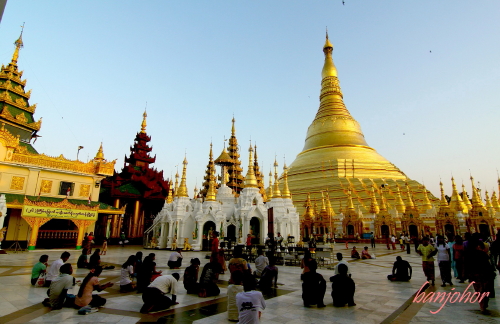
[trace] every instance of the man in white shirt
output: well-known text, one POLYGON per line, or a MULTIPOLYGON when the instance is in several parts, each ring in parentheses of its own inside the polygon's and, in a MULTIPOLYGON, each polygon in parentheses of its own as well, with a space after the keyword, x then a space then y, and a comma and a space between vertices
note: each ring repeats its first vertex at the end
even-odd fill
POLYGON ((142 296, 144 304, 139 312, 144 313, 155 312, 169 308, 170 306, 178 304, 176 301, 176 291, 177 283, 180 277, 179 273, 174 273, 171 275, 163 275, 155 279, 145 290, 142 296), (165 295, 169 293, 173 294, 172 295, 172 299, 165 295))
POLYGON ((259 255, 255 260, 255 264, 256 270, 253 274, 257 277, 261 277, 263 270, 264 272, 265 267, 269 265, 269 261, 268 257, 264 256, 264 253, 262 249, 259 249, 258 251, 258 255, 259 255))
POLYGON ((60 272, 60 267, 68 260, 70 256, 69 252, 66 251, 61 254, 61 258, 57 260, 54 261, 49 268, 47 273, 46 280, 46 285, 49 286, 51 282, 59 276, 60 272))
POLYGON ((256 291, 255 282, 252 278, 246 278, 244 281, 244 292, 241 292, 236 295, 236 303, 239 313, 239 324, 254 324, 260 322, 261 312, 266 306, 262 293, 260 291, 256 291))
POLYGON ((72 288, 75 284, 75 279, 72 275, 73 271, 71 264, 63 264, 60 268, 60 275, 53 280, 48 291, 49 299, 48 301, 44 300, 44 305, 50 306, 54 310, 61 309, 63 305, 67 295, 67 290, 72 288))
POLYGON ((169 258, 167 265, 168 265, 170 269, 179 269, 181 266, 183 257, 181 253, 182 249, 181 248, 177 248, 176 251, 172 252, 169 258))
POLYGON ((340 264, 344 264, 347 268, 347 273, 349 277, 351 277, 351 273, 350 272, 348 263, 344 260, 343 261, 343 257, 342 253, 337 253, 336 255, 339 262, 335 265, 334 270, 335 275, 339 274, 338 267, 340 264))

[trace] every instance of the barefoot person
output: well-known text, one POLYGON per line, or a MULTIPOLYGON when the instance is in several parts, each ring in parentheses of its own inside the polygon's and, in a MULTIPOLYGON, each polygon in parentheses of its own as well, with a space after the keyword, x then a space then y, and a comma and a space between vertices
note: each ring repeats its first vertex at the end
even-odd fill
POLYGON ((422 267, 425 275, 428 281, 433 285, 435 284, 435 274, 434 259, 433 257, 437 252, 436 248, 429 244, 429 237, 423 237, 422 244, 418 246, 417 253, 422 257, 422 267))
POLYGON ((146 313, 158 311, 166 309, 173 305, 179 304, 176 300, 176 291, 177 283, 180 277, 179 273, 174 273, 171 275, 163 275, 155 279, 145 290, 142 296, 144 304, 139 312, 146 313), (172 295, 172 299, 165 295, 169 293, 172 295))

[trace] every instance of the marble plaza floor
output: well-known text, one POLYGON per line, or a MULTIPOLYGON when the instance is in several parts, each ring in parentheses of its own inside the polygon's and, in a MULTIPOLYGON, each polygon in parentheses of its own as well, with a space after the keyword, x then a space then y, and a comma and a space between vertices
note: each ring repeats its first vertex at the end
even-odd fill
MULTIPOLYGON (((292 324, 315 323, 422 323, 432 322, 453 323, 471 323, 475 322, 498 323, 500 316, 500 297, 490 300, 490 315, 480 314, 478 303, 447 303, 437 314, 431 314, 441 307, 442 303, 412 303, 416 293, 425 282, 420 260, 414 251, 409 255, 398 250, 387 250, 385 245, 377 245, 375 252, 378 258, 371 260, 348 260, 353 278, 356 284, 355 307, 334 308, 330 297, 331 285, 327 284, 327 290, 324 301, 327 307, 319 309, 315 307, 307 308, 303 307, 301 296, 300 266, 279 266, 279 287, 272 296, 267 296, 267 307, 263 313, 261 323, 283 323, 292 324), (393 262, 398 255, 409 261, 413 268, 413 279, 409 282, 390 282, 385 278, 391 271, 393 262)), ((144 323, 232 323, 227 320, 226 303, 227 282, 229 278, 228 272, 220 277, 221 294, 217 297, 202 298, 192 295, 187 295, 180 281, 178 298, 179 304, 167 311, 153 314, 139 314, 142 303, 141 295, 134 293, 119 294, 119 268, 121 263, 125 262, 128 256, 142 250, 145 255, 153 251, 143 249, 139 246, 116 247, 111 245, 107 254, 101 258, 102 262, 115 265, 116 269, 103 271, 100 277, 101 284, 110 281, 116 285, 101 293, 107 300, 107 304, 97 312, 85 316, 77 314, 77 310, 66 308, 53 311, 41 305, 46 293, 46 288, 34 288, 29 284, 32 265, 37 262, 41 254, 49 254, 49 264, 61 255, 62 250, 53 250, 0 254, 0 324, 29 323, 62 323, 66 324, 79 323, 117 323, 121 324, 144 323)), ((436 264, 436 286, 427 288, 426 292, 465 292, 468 283, 460 284, 456 281, 453 287, 440 287, 439 269, 436 264)), ((182 280, 183 270, 169 270, 166 265, 170 251, 157 251, 156 256, 157 268, 168 274, 180 271, 182 280)), ((187 266, 192 257, 199 257, 203 266, 206 262, 205 252, 184 252, 183 267, 187 266)), ((334 274, 328 265, 317 270, 327 279, 334 274)), ((335 251, 343 253, 345 258, 350 253, 343 244, 336 244, 335 251)), ((72 255, 69 261, 75 269, 79 251, 70 251, 72 255)), ((77 269, 73 275, 81 281, 88 271, 77 269)), ((496 293, 500 293, 498 277, 495 281, 496 293)), ((68 293, 76 294, 77 287, 68 293)))

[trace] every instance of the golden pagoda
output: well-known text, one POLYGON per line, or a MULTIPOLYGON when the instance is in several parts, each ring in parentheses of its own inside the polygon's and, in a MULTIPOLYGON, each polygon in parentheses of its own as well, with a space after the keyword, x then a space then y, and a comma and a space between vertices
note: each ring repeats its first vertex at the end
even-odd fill
POLYGON ((387 188, 387 205, 401 205, 403 209, 407 202, 395 201, 400 199, 399 188, 408 185, 412 192, 416 204, 421 204, 425 199, 424 190, 432 203, 436 203, 437 199, 421 185, 416 181, 410 179, 396 166, 376 152, 366 141, 360 126, 347 109, 343 101, 343 95, 340 87, 337 70, 332 59, 333 46, 326 35, 326 40, 323 50, 325 58, 322 74, 319 108, 315 117, 308 129, 303 150, 290 166, 287 174, 289 187, 300 214, 304 214, 304 209, 300 207, 305 204, 308 192, 315 199, 319 199, 322 191, 328 191, 335 210, 339 209, 342 200, 346 199, 346 190, 351 190, 353 199, 359 201, 359 210, 364 213, 368 213, 372 204, 371 186, 381 189, 381 185, 387 188))
POLYGON ((235 120, 233 116, 232 123, 232 127, 231 136, 229 140, 229 146, 228 150, 230 158, 232 159, 233 163, 232 165, 228 167, 229 179, 229 183, 226 185, 231 188, 234 192, 235 196, 239 196, 239 194, 244 187, 243 180, 244 182, 244 178, 242 174, 241 162, 239 159, 240 155, 239 154, 238 142, 236 137, 235 124, 235 120))

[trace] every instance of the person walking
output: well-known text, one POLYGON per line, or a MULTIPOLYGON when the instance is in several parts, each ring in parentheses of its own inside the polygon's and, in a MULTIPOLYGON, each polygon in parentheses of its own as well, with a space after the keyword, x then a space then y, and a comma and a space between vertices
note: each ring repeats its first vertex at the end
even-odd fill
POLYGON ((437 250, 437 259, 443 284, 441 286, 446 288, 446 283, 453 285, 451 278, 451 265, 450 250, 449 246, 445 242, 444 236, 439 235, 441 236, 437 236, 437 242, 436 246, 437 250))
POLYGON ((453 246, 453 260, 455 261, 455 265, 457 272, 457 279, 459 279, 459 283, 464 283, 465 278, 464 269, 464 249, 463 240, 461 236, 456 234, 455 238, 455 242, 453 246))
POLYGON ((391 239, 392 249, 395 250, 396 250, 396 239, 395 235, 392 235, 391 239))
POLYGON ((375 248, 375 237, 373 232, 372 231, 370 237, 371 247, 374 248, 375 248))
POLYGON ((410 249, 410 244, 411 240, 410 239, 409 234, 406 234, 404 237, 404 242, 405 240, 407 254, 410 254, 411 248, 410 249))
POLYGON ((418 246, 417 253, 422 257, 422 265, 423 271, 428 281, 434 286, 435 282, 435 271, 434 260, 433 256, 437 253, 437 249, 429 243, 429 237, 423 237, 422 244, 418 246))

